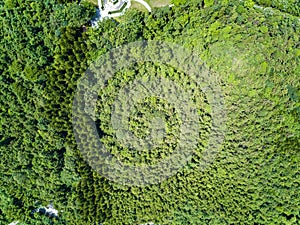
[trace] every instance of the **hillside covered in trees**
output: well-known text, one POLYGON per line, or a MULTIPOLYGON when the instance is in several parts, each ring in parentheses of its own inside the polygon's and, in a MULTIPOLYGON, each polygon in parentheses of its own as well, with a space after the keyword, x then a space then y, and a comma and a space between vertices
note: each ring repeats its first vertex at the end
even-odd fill
MULTIPOLYGON (((151 221, 156 224, 300 224, 300 12, 300 2, 296 0, 277 1, 259 0, 232 1, 220 0, 173 0, 174 7, 155 8, 152 13, 130 10, 118 20, 110 19, 102 21, 97 28, 92 28, 90 22, 97 10, 91 3, 66 0, 5 0, 0 2, 0 54, 0 207, 0 225, 5 225, 17 221, 21 224, 31 225, 48 224, 97 224, 110 225, 143 224, 151 221), (73 122, 73 104, 78 82, 85 74, 87 70, 99 57, 115 48, 134 42, 152 40, 175 44, 197 53, 197 57, 204 63, 222 90, 226 112, 226 127, 224 138, 212 163, 206 169, 201 169, 204 150, 207 146, 209 133, 213 131, 213 112, 205 93, 189 75, 168 65, 150 62, 140 63, 117 72, 98 93, 94 120, 101 140, 109 152, 126 163, 140 166, 153 164, 171 155, 175 150, 178 143, 181 120, 172 102, 156 97, 149 97, 137 103, 129 114, 128 126, 134 135, 142 139, 149 134, 150 124, 153 118, 162 117, 165 124, 166 135, 159 146, 150 151, 135 152, 120 143, 111 124, 112 106, 119 90, 135 80, 160 76, 177 83, 185 92, 190 93, 190 101, 197 107, 198 125, 197 146, 191 159, 173 175, 159 183, 142 186, 130 186, 111 181, 93 169, 80 150, 74 135, 73 122), (51 204, 58 212, 58 218, 34 211, 39 208, 51 204)), ((153 54, 163 54, 157 49, 153 49, 153 54)), ((82 129, 81 138, 86 135, 82 129)))

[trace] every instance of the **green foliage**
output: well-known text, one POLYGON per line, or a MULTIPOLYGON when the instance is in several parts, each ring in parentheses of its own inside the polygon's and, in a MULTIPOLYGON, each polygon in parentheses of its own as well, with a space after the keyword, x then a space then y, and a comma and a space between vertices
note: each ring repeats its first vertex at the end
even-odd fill
MULTIPOLYGON (((0 40, 2 48, 0 57, 1 85, 0 114, 1 118, 0 145, 1 164, 0 168, 1 174, 0 184, 1 188, 1 222, 21 221, 28 224, 51 224, 50 220, 41 216, 36 219, 32 218, 31 211, 38 207, 37 203, 45 205, 54 200, 55 206, 62 209, 76 180, 76 166, 71 164, 72 168, 66 168, 69 159, 66 155, 65 137, 52 125, 52 121, 48 119, 47 113, 50 109, 44 92, 50 82, 50 67, 55 61, 55 53, 60 39, 56 34, 56 29, 63 31, 65 26, 80 26, 87 21, 94 10, 89 7, 71 3, 64 5, 65 10, 80 12, 80 16, 76 15, 79 23, 72 23, 72 16, 64 19, 68 24, 54 23, 53 19, 59 15, 56 10, 59 4, 54 1, 6 1, 5 5, 1 5, 1 31, 0 40), (65 180, 67 175, 70 180, 65 180)), ((71 160, 77 161, 77 155, 73 153, 76 158, 71 160)))
POLYGON ((204 0, 204 3, 205 7, 209 7, 213 5, 214 4, 214 0, 204 0))
POLYGON ((300 15, 300 1, 296 0, 259 0, 255 0, 256 3, 267 7, 272 7, 291 14, 299 17, 300 15))
MULTIPOLYGON (((200 1, 174 2, 178 6, 155 9, 152 14, 146 15, 135 12, 128 12, 119 24, 112 20, 104 20, 96 30, 88 27, 85 33, 82 28, 94 12, 94 8, 86 4, 79 5, 70 1, 24 1, 6 0, 1 2, 0 63, 0 158, 0 215, 1 225, 17 220, 29 224, 123 224, 140 224, 152 221, 158 224, 299 224, 300 132, 299 34, 300 30, 299 20, 292 15, 256 9, 253 1, 200 1), (78 80, 94 60, 111 49, 141 39, 173 42, 197 51, 199 56, 213 72, 222 88, 226 104, 228 121, 225 140, 215 161, 210 167, 203 171, 199 166, 211 126, 211 116, 205 96, 188 76, 165 65, 141 64, 118 72, 99 93, 96 112, 102 139, 110 151, 128 163, 149 164, 169 155, 176 143, 180 121, 171 103, 157 98, 150 98, 138 103, 130 114, 130 130, 138 136, 143 137, 149 134, 150 121, 157 116, 165 116, 166 139, 159 148, 153 150, 152 154, 145 152, 138 154, 121 147, 110 124, 111 105, 121 87, 146 74, 150 76, 163 76, 174 81, 191 94, 191 99, 198 107, 198 113, 201 117, 198 145, 193 159, 174 176, 157 185, 142 187, 130 187, 111 182, 94 172, 81 156, 73 136, 72 119, 72 103, 78 80), (54 207, 59 210, 59 219, 55 220, 39 214, 32 215, 31 211, 42 205, 46 205, 54 201, 54 207)), ((296 2, 284 5, 278 1, 259 2, 299 16, 296 2)))
MULTIPOLYGON (((211 122, 210 108, 204 95, 197 86, 195 82, 189 81, 187 76, 174 70, 164 65, 156 66, 146 63, 147 64, 137 65, 130 69, 121 71, 117 73, 113 80, 109 81, 106 89, 101 90, 97 104, 96 111, 96 124, 100 124, 99 129, 99 133, 106 134, 101 137, 101 141, 107 146, 107 150, 119 157, 126 163, 141 165, 142 164, 154 164, 173 153, 178 144, 180 129, 182 122, 178 116, 176 110, 172 104, 161 98, 153 97, 139 100, 135 105, 130 114, 128 125, 131 132, 142 140, 153 135, 158 137, 160 132, 164 140, 157 140, 160 145, 150 150, 144 149, 140 151, 135 151, 130 148, 124 148, 118 142, 115 132, 111 126, 111 109, 121 87, 125 89, 125 85, 132 85, 133 80, 145 78, 145 74, 147 74, 146 80, 161 76, 170 79, 174 82, 181 83, 183 89, 188 92, 193 103, 198 109, 198 113, 201 120, 200 127, 201 139, 203 146, 207 137, 211 122), (151 122, 156 118, 162 118, 162 122, 165 128, 160 127, 159 129, 150 126, 151 122), (165 130, 165 136, 162 135, 165 130)), ((202 145, 198 150, 200 154, 203 149, 202 145)), ((126 109, 119 109, 118 111, 122 112, 126 109)), ((119 100, 126 102, 126 98, 119 100)))
POLYGON ((187 2, 187 0, 172 0, 171 3, 177 6, 181 5, 182 4, 186 4, 187 2))

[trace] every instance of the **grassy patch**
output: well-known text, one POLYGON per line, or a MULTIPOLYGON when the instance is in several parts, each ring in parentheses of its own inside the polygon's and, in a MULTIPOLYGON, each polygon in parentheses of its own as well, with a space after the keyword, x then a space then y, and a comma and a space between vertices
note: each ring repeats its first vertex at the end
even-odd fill
POLYGON ((152 7, 150 8, 161 7, 166 6, 171 4, 171 0, 144 0, 152 7))
POLYGON ((133 1, 132 0, 130 9, 136 9, 143 12, 147 12, 149 11, 145 8, 146 7, 141 4, 135 1, 133 1))
POLYGON ((98 0, 84 0, 88 2, 89 2, 94 5, 97 6, 98 6, 98 0))

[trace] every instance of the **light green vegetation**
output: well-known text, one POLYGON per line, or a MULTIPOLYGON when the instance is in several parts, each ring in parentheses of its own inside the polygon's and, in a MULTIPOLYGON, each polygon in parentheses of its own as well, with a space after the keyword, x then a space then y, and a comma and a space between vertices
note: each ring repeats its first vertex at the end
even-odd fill
POLYGON ((89 2, 94 5, 98 7, 98 1, 96 0, 83 0, 89 2))
MULTIPOLYGON (((88 225, 101 223, 105 225, 137 225, 152 221, 157 224, 187 225, 254 224, 285 224, 298 225, 300 221, 300 168, 300 84, 299 80, 300 24, 298 18, 278 12, 272 13, 252 7, 254 2, 191 0, 183 5, 155 9, 151 14, 131 10, 123 16, 119 24, 113 19, 103 21, 97 29, 88 28, 84 33, 82 26, 89 26, 89 20, 95 13, 95 6, 60 0, 25 0, 21 1, 5 0, 0 3, 2 11, 0 18, 0 94, 0 224, 8 224, 16 220, 30 225, 88 225), (83 157, 74 138, 72 123, 72 106, 78 79, 82 77, 89 66, 99 56, 115 48, 139 40, 159 40, 178 44, 197 52, 197 56, 204 62, 222 89, 227 113, 227 128, 224 141, 214 162, 204 171, 201 167, 202 154, 207 142, 207 135, 211 130, 211 113, 205 95, 188 75, 169 66, 149 63, 139 64, 117 72, 99 92, 95 121, 101 138, 110 153, 136 165, 150 164, 170 155, 175 147, 181 121, 171 103, 154 97, 138 102, 130 113, 129 130, 142 138, 149 133, 149 124, 155 116, 165 115, 166 139, 159 148, 139 154, 120 146, 110 122, 111 107, 116 94, 123 86, 137 77, 162 76, 172 79, 191 94, 191 100, 199 107, 197 112, 201 117, 198 143, 191 161, 171 177, 158 184, 145 187, 130 187, 112 182, 92 170, 83 157), (41 214, 31 214, 32 210, 41 205, 48 205, 51 200, 59 213, 59 219, 53 219, 41 214)), ((297 3, 287 1, 286 9, 297 11, 297 3)), ((86 134, 83 129, 80 133, 85 138, 86 134)), ((97 155, 92 155, 93 159, 97 162, 97 155)), ((153 54, 161 50, 154 48, 153 54)))
POLYGON ((147 12, 149 11, 145 8, 146 7, 141 4, 133 0, 131 2, 131 6, 129 10, 132 9, 136 9, 142 12, 147 12))
POLYGON ((151 7, 152 8, 167 6, 171 4, 171 1, 169 0, 145 0, 151 7))
POLYGON ((299 17, 300 15, 300 1, 298 0, 283 1, 281 0, 253 0, 254 2, 258 4, 266 7, 270 7, 278 9, 282 11, 299 17))

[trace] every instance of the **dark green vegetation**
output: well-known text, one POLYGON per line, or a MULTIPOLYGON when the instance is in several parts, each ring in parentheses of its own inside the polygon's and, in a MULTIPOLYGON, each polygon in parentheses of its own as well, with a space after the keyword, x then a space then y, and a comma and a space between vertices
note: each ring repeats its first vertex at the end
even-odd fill
MULTIPOLYGON (((152 164, 156 164, 159 159, 169 156, 175 149, 180 138, 180 127, 182 123, 178 114, 178 110, 169 102, 162 98, 156 97, 147 97, 136 102, 132 110, 129 115, 129 130, 136 136, 140 138, 141 142, 136 145, 144 146, 143 151, 135 151, 131 148, 123 148, 120 144, 116 137, 115 132, 111 127, 111 107, 119 93, 119 87, 126 87, 129 83, 128 89, 132 90, 136 86, 132 82, 143 78, 144 74, 147 73, 147 79, 152 80, 159 76, 166 78, 174 82, 181 84, 181 88, 189 94, 189 98, 196 107, 201 120, 202 128, 199 134, 199 144, 202 138, 203 143, 200 144, 198 152, 203 150, 204 141, 207 139, 209 130, 211 126, 211 120, 209 112, 209 106, 204 95, 197 86, 195 82, 191 81, 184 73, 180 73, 170 69, 165 65, 156 66, 151 63, 145 63, 141 65, 136 64, 133 68, 123 71, 115 75, 113 79, 108 83, 107 88, 99 93, 99 99, 96 108, 96 124, 100 124, 99 130, 106 135, 102 135, 102 141, 113 154, 118 154, 122 161, 131 165, 152 164), (159 143, 159 136, 158 132, 163 132, 162 129, 154 129, 161 126, 151 126, 151 121, 161 117, 166 134, 159 145, 148 151, 144 148, 149 148, 144 140, 151 135, 152 130, 155 130, 159 143)), ((118 99, 126 104, 126 99, 124 96, 124 100, 119 98, 118 99)), ((119 108, 119 112, 126 111, 119 108)))
MULTIPOLYGON (((230 1, 226 2, 198 1, 177 2, 177 7, 156 9, 149 17, 135 10, 127 13, 122 23, 118 24, 112 20, 105 21, 96 29, 83 30, 82 25, 87 25, 94 12, 94 7, 63 1, 28 1, 5 0, 0 3, 1 35, 0 71, 1 75, 0 119, 0 224, 7 224, 16 220, 22 221, 26 224, 92 224, 99 221, 105 224, 138 224, 152 221, 161 224, 300 224, 300 142, 300 83, 299 79, 300 69, 300 23, 298 18, 290 14, 272 13, 253 8, 253 2, 230 1), (205 138, 191 162, 174 176, 158 185, 143 187, 127 187, 109 181, 92 171, 82 158, 74 140, 71 119, 72 102, 78 78, 82 76, 90 63, 111 48, 142 39, 174 42, 199 52, 199 56, 217 75, 225 96, 228 120, 225 140, 214 163, 205 171, 199 170, 198 163, 201 158, 201 146, 205 145, 205 138), (58 220, 37 214, 32 215, 31 211, 41 205, 46 206, 52 200, 55 208, 60 211, 58 220)), ((154 98, 137 105, 136 112, 142 114, 141 118, 132 117, 131 130, 141 135, 147 131, 147 119, 151 109, 156 108, 157 113, 168 115, 172 107, 167 103, 154 98)), ((134 70, 121 71, 104 91, 102 97, 107 96, 109 100, 124 83, 125 77, 138 76, 144 70, 154 75, 164 68, 172 76, 179 73, 163 66, 144 64, 134 70)), ((100 114, 103 136, 109 143, 115 143, 107 114, 100 114)), ((145 163, 163 156, 143 154, 136 163, 145 163)), ((299 11, 293 11, 294 2, 290 0, 291 6, 287 3, 283 10, 298 16, 299 11)), ((131 161, 134 157, 118 148, 124 160, 131 161)), ((210 116, 205 112, 207 124, 200 132, 206 132, 209 127, 210 116)), ((181 122, 172 113, 169 126, 181 122)), ((108 101, 99 102, 99 112, 101 107, 107 109, 108 101)), ((163 152, 166 156, 173 149, 163 146, 163 152)), ((189 90, 194 82, 180 83, 189 90)), ((202 96, 194 99, 201 102, 204 97, 200 91, 194 95, 202 96)), ((275 0, 272 6, 282 10, 275 0)), ((175 125, 170 132, 169 137, 177 130, 175 125)))

